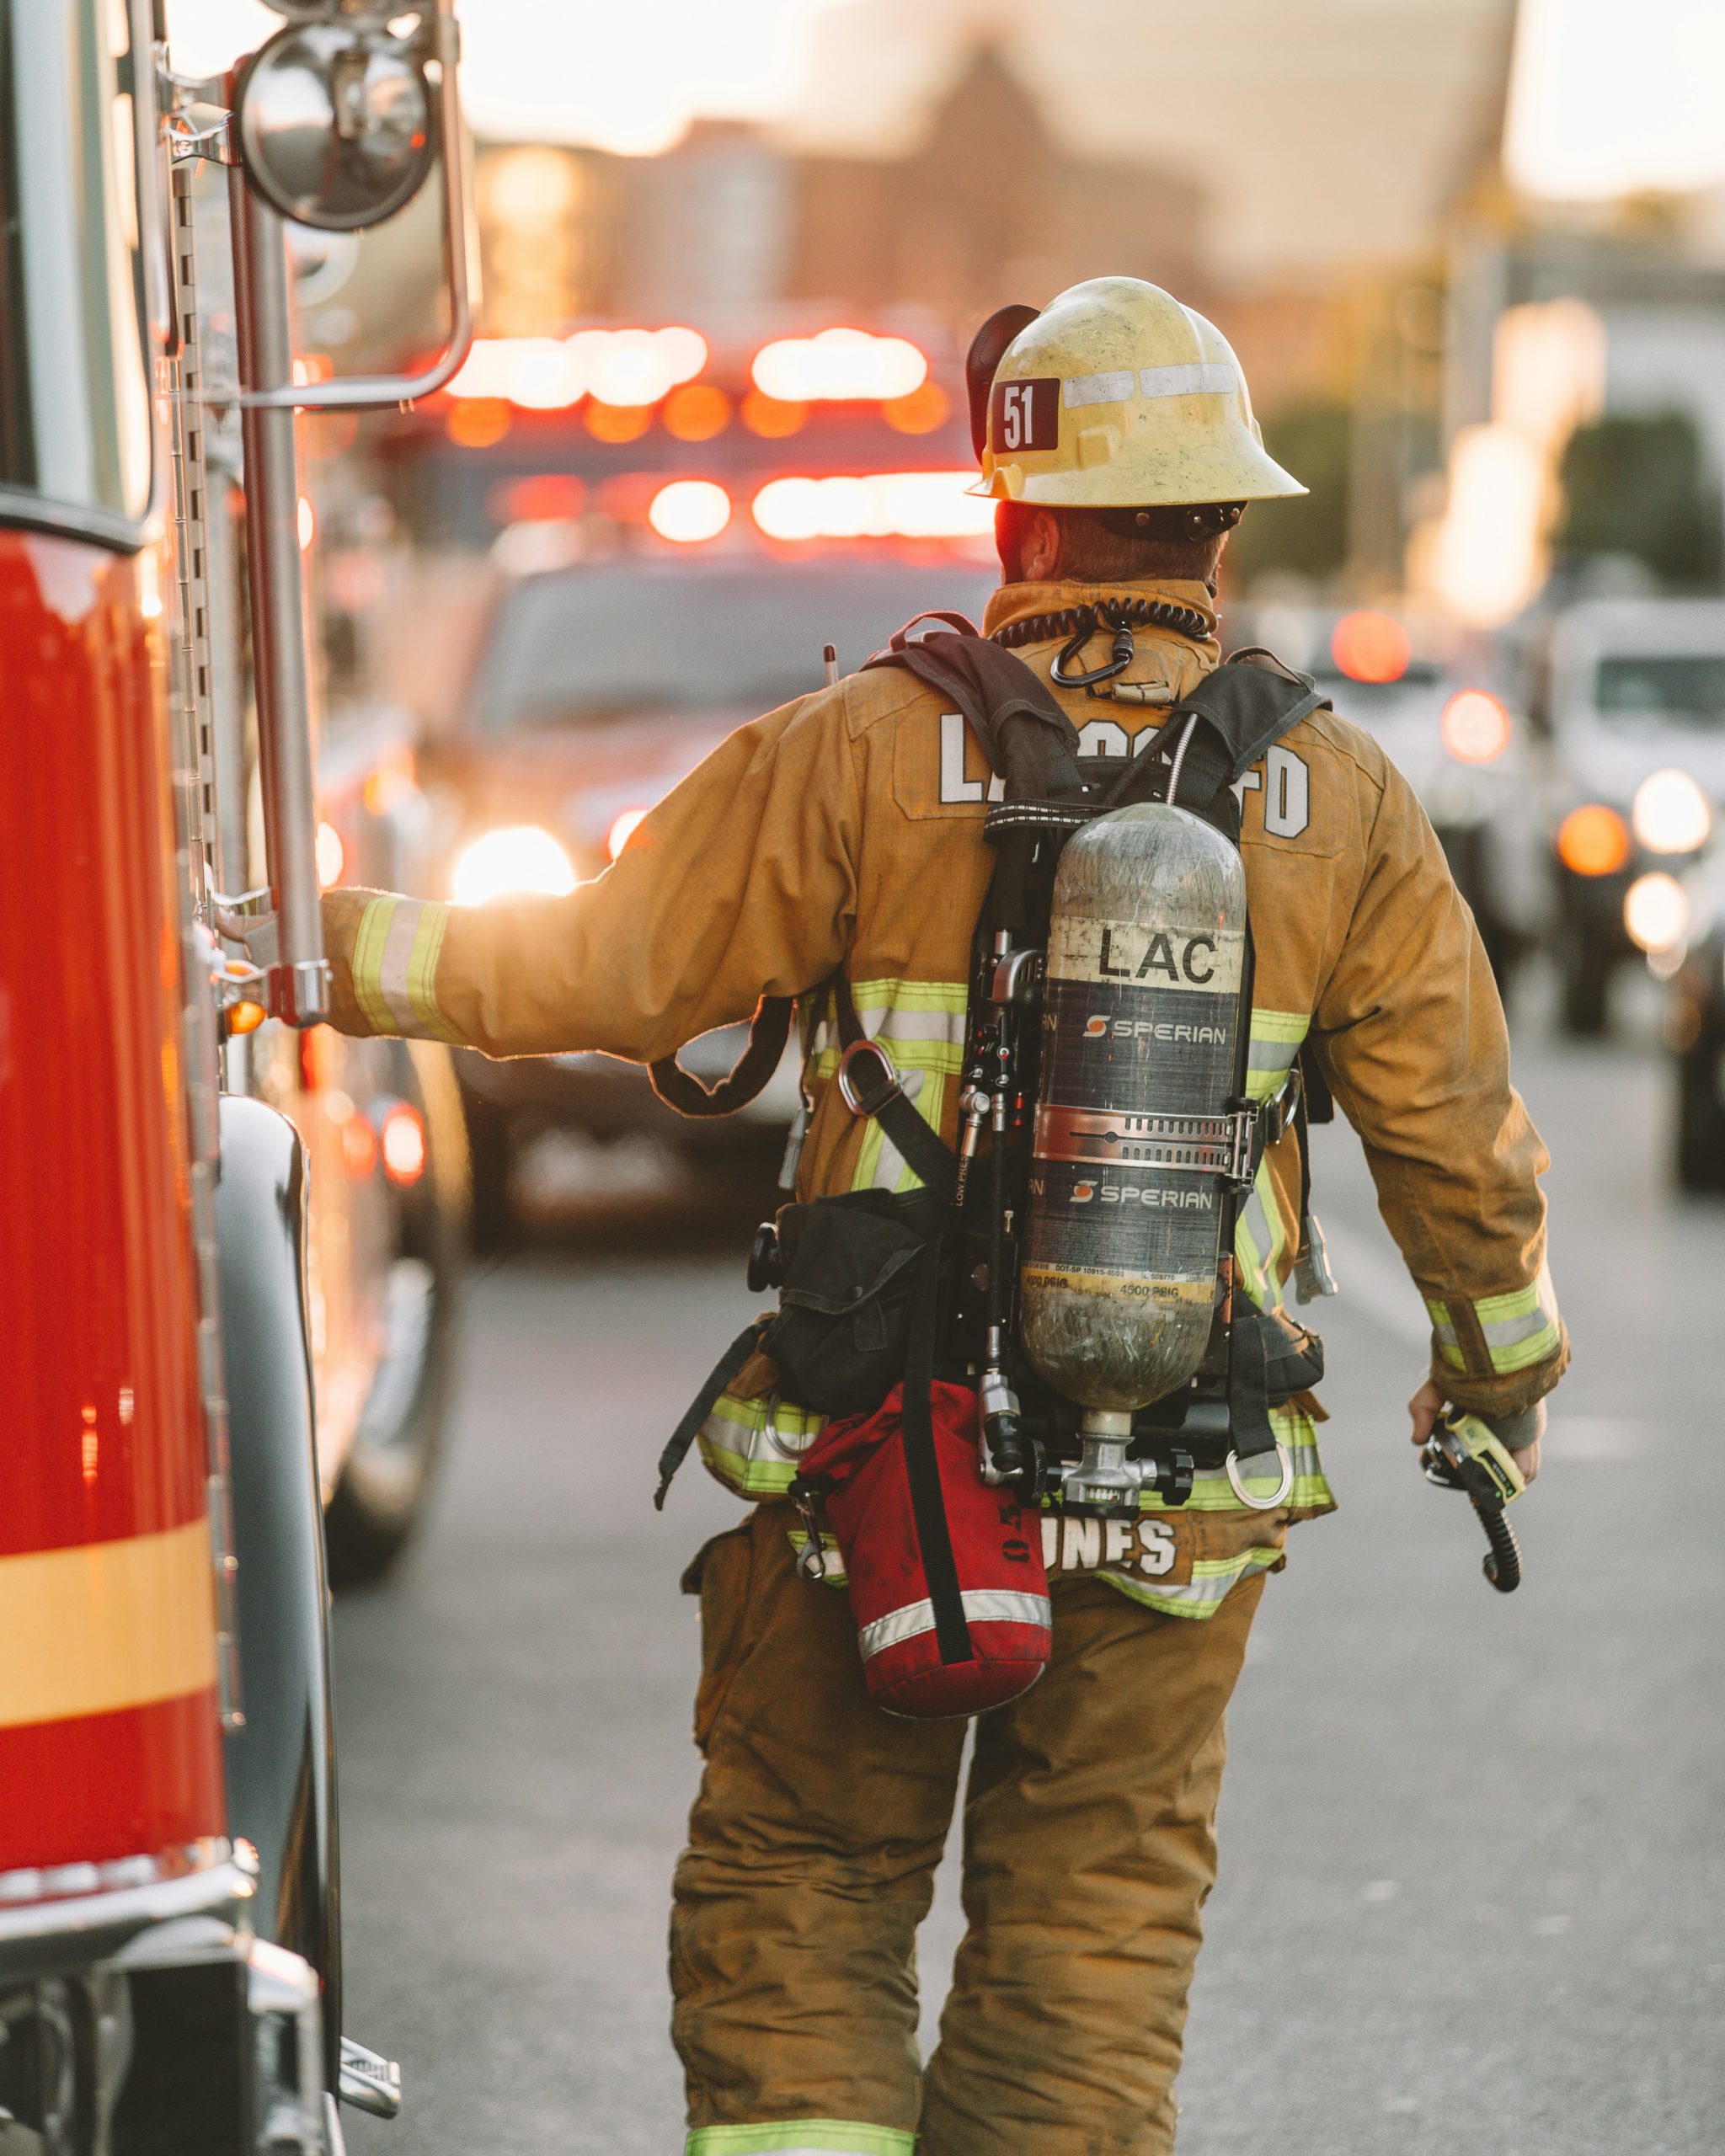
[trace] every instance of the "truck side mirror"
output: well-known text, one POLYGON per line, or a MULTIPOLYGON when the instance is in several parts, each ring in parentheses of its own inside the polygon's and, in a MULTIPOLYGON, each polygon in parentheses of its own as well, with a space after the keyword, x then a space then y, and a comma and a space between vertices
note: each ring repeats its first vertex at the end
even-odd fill
POLYGON ((436 158, 437 108, 425 75, 420 37, 397 37, 384 23, 363 18, 291 23, 269 40, 246 64, 236 87, 235 136, 246 174, 260 195, 285 217, 324 231, 349 232, 375 225, 404 206, 423 184, 436 158))

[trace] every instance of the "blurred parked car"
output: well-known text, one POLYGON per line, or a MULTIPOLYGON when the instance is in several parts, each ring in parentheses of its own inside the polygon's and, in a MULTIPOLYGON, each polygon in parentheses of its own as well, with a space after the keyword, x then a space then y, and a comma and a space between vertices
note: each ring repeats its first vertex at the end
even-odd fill
POLYGON ((1489 961, 1501 984, 1537 930, 1544 893, 1538 867, 1541 839, 1529 784, 1535 749, 1482 667, 1466 665, 1443 627, 1379 611, 1269 604, 1242 616, 1251 638, 1312 678, 1339 714, 1371 732, 1414 788, 1444 847, 1459 888, 1473 911, 1489 961))
POLYGON ((1693 1192, 1725 1191, 1725 862, 1714 862, 1692 874, 1684 894, 1694 914, 1692 932, 1674 953, 1665 1026, 1666 1043, 1672 1054, 1675 1088, 1674 1171, 1680 1187, 1693 1192))
POLYGON ((1573 1033, 1595 1034, 1605 1027, 1610 979, 1616 967, 1638 950, 1654 954, 1674 951, 1685 941, 1691 905, 1684 880, 1706 848, 1725 791, 1725 602, 1648 597, 1583 602, 1559 616, 1551 632, 1541 713, 1551 742, 1552 794, 1548 810, 1556 894, 1556 951, 1562 973, 1564 1020, 1573 1033))
MULTIPOLYGON (((823 646, 835 646, 841 670, 852 670, 911 615, 933 606, 979 616, 996 578, 975 560, 920 561, 859 548, 803 562, 756 553, 631 558, 527 576, 505 586, 494 608, 457 728, 441 738, 426 778, 455 826, 445 861, 445 894, 464 905, 521 892, 563 893, 605 869, 649 809, 737 726, 823 684, 823 646)), ((646 1135, 699 1159, 743 1148, 777 1153, 795 1107, 795 1075, 789 1065, 748 1111, 718 1123, 684 1120, 658 1101, 642 1068, 601 1054, 575 1053, 505 1062, 465 1051, 457 1059, 472 1144, 476 1230, 483 1241, 504 1240, 512 1226, 512 1167, 525 1142, 549 1129, 570 1129, 604 1141, 646 1135)), ((683 1065, 709 1085, 731 1068, 747 1035, 740 1024, 709 1033, 684 1051, 683 1065)))

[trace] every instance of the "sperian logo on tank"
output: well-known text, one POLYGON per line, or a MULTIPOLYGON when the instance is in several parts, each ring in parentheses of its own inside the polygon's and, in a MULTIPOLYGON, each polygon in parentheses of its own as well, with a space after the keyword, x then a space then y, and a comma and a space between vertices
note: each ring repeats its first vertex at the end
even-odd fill
POLYGON ((1152 1039, 1167 1043, 1190 1043, 1194 1045, 1226 1044, 1229 1037, 1227 1027, 1213 1024, 1196 1024, 1093 1015, 1085 1022, 1086 1038, 1152 1039))
MULTIPOLYGON (((1180 1209, 1214 1210, 1214 1193, 1208 1188, 1114 1183, 1095 1179, 1076 1182, 1071 1193, 1071 1203, 1076 1205, 1096 1202, 1107 1205, 1138 1203, 1147 1207, 1180 1209)), ((1032 1191, 1039 1195, 1039 1185, 1033 1179, 1032 1191)))
POLYGON ((1048 977, 1119 986, 1124 985, 1232 996, 1238 994, 1243 968, 1244 937, 1238 930, 1207 930, 1196 932, 1125 921, 1105 921, 1068 915, 1056 916, 1051 926, 1047 967, 1048 977))

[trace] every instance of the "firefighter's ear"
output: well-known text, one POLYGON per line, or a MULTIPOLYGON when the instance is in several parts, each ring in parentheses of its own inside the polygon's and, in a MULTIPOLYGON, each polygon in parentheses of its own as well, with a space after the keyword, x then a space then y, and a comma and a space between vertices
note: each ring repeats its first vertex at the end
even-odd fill
POLYGON ((996 370, 1007 348, 1025 328, 1038 318, 1040 310, 1021 304, 1001 307, 983 323, 972 339, 965 360, 965 376, 973 447, 980 462, 986 444, 987 413, 991 387, 996 370))

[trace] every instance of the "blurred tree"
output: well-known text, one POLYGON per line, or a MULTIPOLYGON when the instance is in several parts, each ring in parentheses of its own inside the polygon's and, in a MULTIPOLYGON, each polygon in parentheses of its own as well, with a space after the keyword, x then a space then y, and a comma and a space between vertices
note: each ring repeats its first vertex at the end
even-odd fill
POLYGON ((1721 570, 1721 521, 1719 498, 1709 482, 1703 446, 1692 417, 1676 410, 1648 415, 1609 415, 1575 430, 1564 451, 1558 475, 1564 504, 1551 542, 1558 555, 1619 555, 1640 558, 1665 582, 1680 589, 1716 586, 1721 570))
POLYGON ((1252 504, 1229 547, 1229 567, 1236 587, 1243 591, 1267 572, 1288 572, 1319 582, 1340 571, 1348 558, 1353 419, 1349 408, 1342 403, 1311 403, 1288 406, 1263 423, 1264 441, 1271 455, 1311 490, 1306 497, 1252 504))

